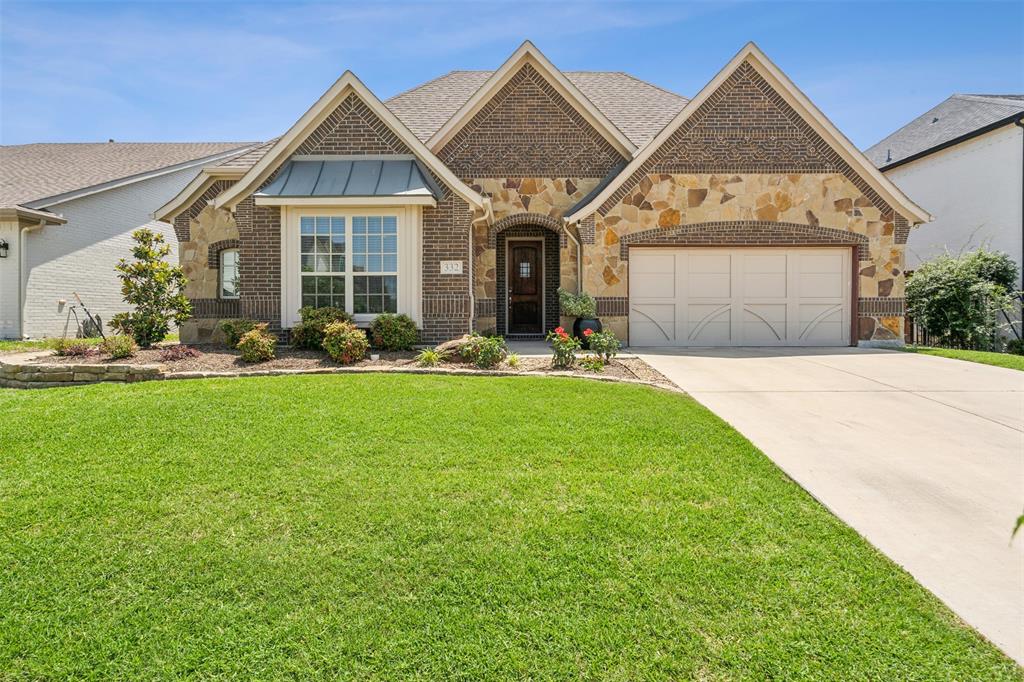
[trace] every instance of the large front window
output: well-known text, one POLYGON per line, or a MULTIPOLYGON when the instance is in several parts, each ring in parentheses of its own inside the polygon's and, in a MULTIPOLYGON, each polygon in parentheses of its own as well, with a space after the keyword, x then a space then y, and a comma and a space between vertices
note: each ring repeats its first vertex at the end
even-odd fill
POLYGON ((300 216, 301 305, 315 307, 334 306, 355 314, 397 313, 398 269, 398 240, 397 217, 385 215, 351 215, 347 216, 300 216))

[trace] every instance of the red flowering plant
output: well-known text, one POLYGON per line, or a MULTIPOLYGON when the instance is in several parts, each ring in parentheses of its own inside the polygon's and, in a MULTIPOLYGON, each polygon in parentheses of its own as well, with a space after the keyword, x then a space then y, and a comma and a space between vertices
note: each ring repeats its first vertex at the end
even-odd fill
POLYGON ((581 346, 580 340, 568 334, 563 327, 560 326, 548 333, 546 339, 551 343, 553 352, 552 366, 557 369, 565 369, 572 368, 576 362, 576 351, 580 350, 581 346))

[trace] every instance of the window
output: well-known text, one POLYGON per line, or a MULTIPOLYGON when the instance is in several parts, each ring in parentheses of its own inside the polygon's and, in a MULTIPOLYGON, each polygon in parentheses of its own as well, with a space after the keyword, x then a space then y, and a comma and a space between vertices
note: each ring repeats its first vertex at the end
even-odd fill
POLYGON ((239 298, 240 286, 239 257, 239 249, 225 249, 220 252, 220 271, 219 275, 220 285, 220 298, 227 299, 235 299, 239 298))
POLYGON ((332 306, 345 309, 354 314, 370 315, 397 312, 398 276, 398 233, 396 216, 358 215, 354 216, 300 216, 301 305, 317 307, 332 306))

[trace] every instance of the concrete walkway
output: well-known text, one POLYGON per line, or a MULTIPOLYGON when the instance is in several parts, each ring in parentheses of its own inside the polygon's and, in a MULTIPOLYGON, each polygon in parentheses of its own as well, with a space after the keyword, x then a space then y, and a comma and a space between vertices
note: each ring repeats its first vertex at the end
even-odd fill
POLYGON ((928 588, 966 621, 1020 663, 1024 663, 1024 531, 1011 545, 1009 533, 1024 504, 1024 373, 969 362, 894 351, 842 349, 696 349, 676 351, 633 348, 638 355, 739 430, 797 482, 928 588))

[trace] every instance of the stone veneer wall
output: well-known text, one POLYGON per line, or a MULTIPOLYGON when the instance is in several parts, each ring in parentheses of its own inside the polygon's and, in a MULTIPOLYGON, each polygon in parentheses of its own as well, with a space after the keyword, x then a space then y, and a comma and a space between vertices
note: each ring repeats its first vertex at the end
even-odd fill
POLYGON ((51 364, 9 363, 0 361, 0 387, 11 388, 45 388, 103 382, 131 382, 160 379, 163 369, 161 365, 96 364, 51 364))
POLYGON ((595 213, 592 237, 588 226, 580 226, 587 243, 584 249, 584 287, 609 309, 622 312, 608 321, 618 334, 626 331, 628 313, 618 302, 628 297, 628 244, 719 245, 849 245, 857 251, 858 337, 865 341, 898 341, 903 321, 904 251, 909 225, 784 100, 746 61, 619 188, 595 213))

